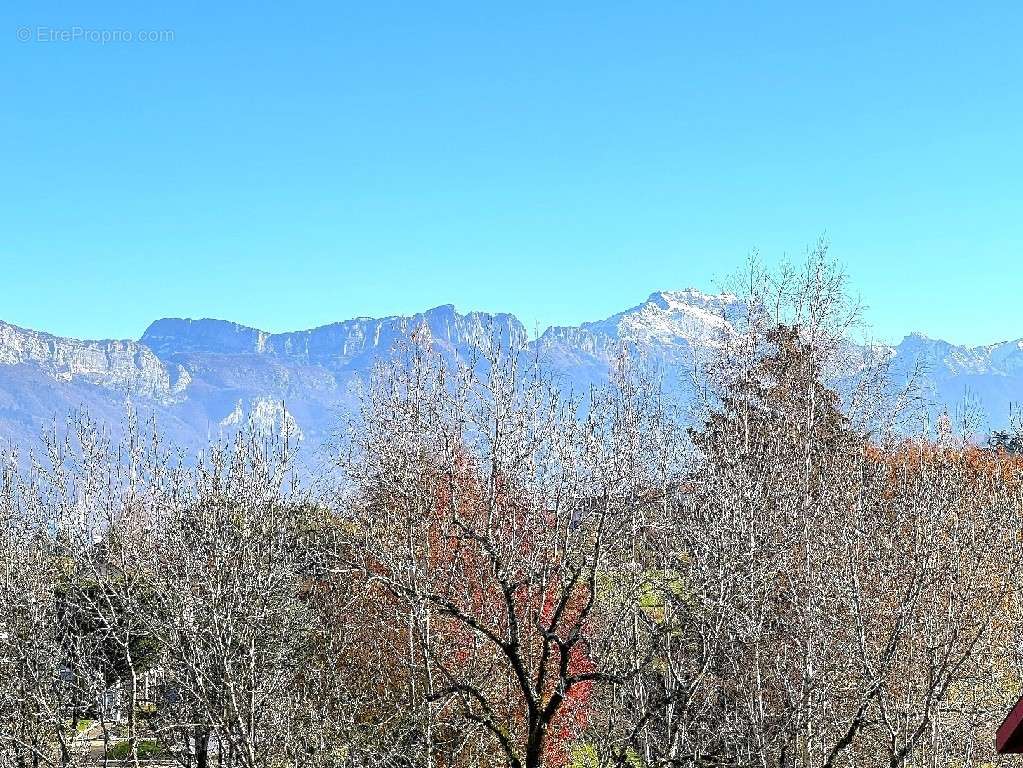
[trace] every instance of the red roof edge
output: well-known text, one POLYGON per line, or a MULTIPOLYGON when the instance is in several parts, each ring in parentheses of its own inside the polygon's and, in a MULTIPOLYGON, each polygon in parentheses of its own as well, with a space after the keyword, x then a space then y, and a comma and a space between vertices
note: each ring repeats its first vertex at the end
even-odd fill
POLYGON ((996 732, 995 746, 998 753, 1015 754, 1023 754, 1023 696, 1014 706, 996 732))

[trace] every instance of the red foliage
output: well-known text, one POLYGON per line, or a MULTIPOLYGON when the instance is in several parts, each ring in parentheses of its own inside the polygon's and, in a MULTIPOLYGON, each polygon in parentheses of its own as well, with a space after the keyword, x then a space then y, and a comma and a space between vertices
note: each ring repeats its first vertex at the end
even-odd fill
POLYGON ((556 697, 558 706, 544 736, 545 765, 555 768, 568 764, 571 745, 588 718, 592 683, 571 680, 576 675, 594 672, 585 637, 591 585, 583 579, 566 585, 564 579, 569 564, 563 562, 555 515, 542 500, 524 498, 503 480, 480 471, 472 460, 460 460, 456 470, 435 479, 434 503, 425 525, 429 588, 439 599, 434 629, 436 661, 450 684, 470 684, 485 696, 489 709, 500 721, 500 726, 518 743, 524 743, 528 719, 527 698, 532 696, 542 710, 556 697), (525 692, 510 660, 498 642, 511 643, 513 636, 518 636, 514 652, 528 674, 530 690, 525 692), (562 668, 562 651, 552 635, 564 642, 571 637, 566 667, 562 668))

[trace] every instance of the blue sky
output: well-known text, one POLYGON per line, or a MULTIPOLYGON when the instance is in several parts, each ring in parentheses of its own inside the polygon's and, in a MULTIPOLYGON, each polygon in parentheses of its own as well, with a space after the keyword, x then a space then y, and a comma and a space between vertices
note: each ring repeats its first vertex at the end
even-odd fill
POLYGON ((954 341, 983 342, 1022 336, 1023 228, 1023 4, 922 3, 564 2, 552 3, 60 3, 14 0, 1 9, 3 112, 0 122, 0 319, 67 335, 135 337, 157 316, 220 316, 271 330, 297 329, 355 316, 411 312, 446 302, 467 309, 515 311, 530 327, 593 320, 640 302, 654 289, 715 288, 757 247, 766 259, 796 254, 825 232, 865 301, 877 336, 895 339, 916 328, 954 341), (174 40, 141 42, 139 32, 170 32, 174 40), (135 39, 100 43, 104 30, 135 39))

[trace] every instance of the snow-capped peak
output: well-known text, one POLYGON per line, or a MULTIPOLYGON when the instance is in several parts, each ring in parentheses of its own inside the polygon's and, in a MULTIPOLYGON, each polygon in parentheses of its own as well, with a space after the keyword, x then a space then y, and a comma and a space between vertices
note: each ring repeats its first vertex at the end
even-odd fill
POLYGON ((683 311, 688 308, 714 309, 718 311, 735 302, 737 297, 729 293, 716 294, 708 294, 692 288, 679 291, 657 291, 649 295, 646 303, 651 304, 668 311, 683 311))
POLYGON ((675 343, 679 340, 711 342, 711 338, 729 327, 728 312, 737 299, 729 294, 706 294, 693 288, 681 291, 659 291, 652 294, 645 303, 612 318, 608 322, 614 322, 621 338, 633 341, 675 343))

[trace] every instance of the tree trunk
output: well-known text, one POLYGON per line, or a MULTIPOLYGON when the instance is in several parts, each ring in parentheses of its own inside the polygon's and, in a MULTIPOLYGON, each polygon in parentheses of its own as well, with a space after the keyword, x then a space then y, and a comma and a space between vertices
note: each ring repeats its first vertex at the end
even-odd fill
POLYGON ((200 727, 196 727, 194 735, 195 745, 195 768, 208 768, 209 733, 200 727))
POLYGON ((545 727, 538 724, 530 729, 526 750, 524 768, 542 768, 544 754, 543 751, 544 747, 545 727))

